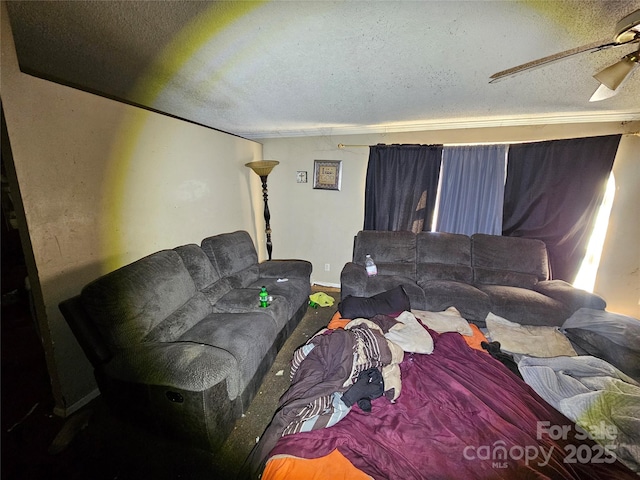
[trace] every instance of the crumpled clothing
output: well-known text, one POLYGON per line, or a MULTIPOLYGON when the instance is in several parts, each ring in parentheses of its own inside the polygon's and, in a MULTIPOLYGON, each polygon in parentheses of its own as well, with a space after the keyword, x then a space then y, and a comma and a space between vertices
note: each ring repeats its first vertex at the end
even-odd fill
POLYGON ((384 384, 382 374, 378 368, 371 368, 360 373, 357 380, 341 397, 342 401, 349 407, 356 403, 364 412, 371 412, 371 400, 381 397, 384 392, 384 384))
POLYGON ((332 306, 336 300, 329 295, 323 292, 317 292, 309 296, 310 300, 315 303, 322 307, 332 306))

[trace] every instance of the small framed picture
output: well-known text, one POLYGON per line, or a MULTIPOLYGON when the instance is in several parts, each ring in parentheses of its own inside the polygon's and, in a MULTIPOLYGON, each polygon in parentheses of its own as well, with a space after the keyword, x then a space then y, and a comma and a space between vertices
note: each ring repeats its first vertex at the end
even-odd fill
POLYGON ((341 177, 342 161, 324 160, 314 160, 314 173, 313 180, 314 178, 313 189, 336 190, 340 190, 341 184, 341 177))

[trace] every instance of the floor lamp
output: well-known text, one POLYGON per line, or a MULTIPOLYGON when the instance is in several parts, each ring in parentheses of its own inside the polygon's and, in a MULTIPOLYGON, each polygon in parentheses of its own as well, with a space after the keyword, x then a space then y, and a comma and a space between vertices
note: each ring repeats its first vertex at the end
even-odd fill
POLYGON ((272 260, 272 244, 271 239, 270 216, 268 205, 267 177, 274 167, 280 163, 274 160, 263 160, 248 163, 244 165, 250 168, 260 177, 262 184, 262 190, 264 202, 264 214, 266 238, 266 244, 268 255, 268 260, 272 260))

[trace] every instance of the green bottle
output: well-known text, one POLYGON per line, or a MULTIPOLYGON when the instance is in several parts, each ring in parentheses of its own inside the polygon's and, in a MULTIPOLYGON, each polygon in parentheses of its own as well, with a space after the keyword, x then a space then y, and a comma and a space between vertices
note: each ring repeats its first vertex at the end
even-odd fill
POLYGON ((260 307, 268 307, 268 293, 265 286, 261 286, 261 291, 259 295, 260 307))

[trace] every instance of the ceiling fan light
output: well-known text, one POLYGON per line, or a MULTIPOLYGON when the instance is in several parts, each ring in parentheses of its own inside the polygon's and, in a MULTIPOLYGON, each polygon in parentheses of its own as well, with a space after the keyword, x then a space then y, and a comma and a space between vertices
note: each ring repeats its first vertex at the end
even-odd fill
POLYGON ((630 58, 624 57, 622 60, 606 68, 594 75, 594 76, 599 82, 607 87, 611 90, 616 90, 624 80, 638 64, 630 58))
POLYGON ((625 43, 633 40, 640 31, 640 10, 636 10, 622 19, 616 24, 615 33, 615 41, 618 43, 625 43))
POLYGON ((596 90, 588 101, 591 102, 601 101, 616 95, 617 91, 609 89, 605 84, 601 84, 596 90))

